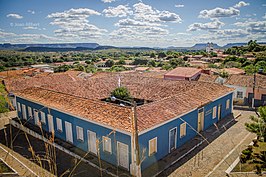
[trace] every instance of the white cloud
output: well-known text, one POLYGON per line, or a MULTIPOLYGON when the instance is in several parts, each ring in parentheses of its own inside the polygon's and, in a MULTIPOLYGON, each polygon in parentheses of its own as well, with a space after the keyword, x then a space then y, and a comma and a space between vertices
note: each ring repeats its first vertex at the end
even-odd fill
POLYGON ((23 29, 28 30, 35 30, 40 29, 38 27, 34 26, 25 26, 27 27, 23 27, 23 29))
POLYGON ((56 36, 68 38, 75 37, 76 40, 86 38, 99 38, 107 32, 107 30, 99 28, 96 26, 92 24, 90 24, 88 18, 92 15, 100 15, 100 13, 94 10, 86 8, 80 8, 76 9, 70 9, 63 12, 58 12, 50 14, 47 17, 54 20, 49 24, 58 26, 61 28, 54 31, 56 36))
POLYGON ((263 7, 266 7, 266 4, 262 4, 263 7))
POLYGON ((242 38, 248 36, 249 34, 246 30, 240 29, 226 29, 222 30, 218 30, 214 31, 214 33, 217 37, 218 38, 222 38, 220 37, 227 38, 242 38))
POLYGON ((126 5, 120 5, 116 7, 108 7, 108 8, 103 10, 103 15, 104 13, 106 17, 124 17, 128 15, 128 14, 132 14, 132 12, 130 8, 126 5))
POLYGON ((230 9, 225 9, 217 7, 217 8, 209 10, 202 10, 199 15, 199 18, 215 18, 226 17, 230 17, 239 16, 240 15, 240 11, 239 10, 232 7, 228 8, 230 9))
POLYGON ((244 7, 250 5, 250 4, 243 1, 238 2, 234 7, 237 8, 239 8, 244 7))
POLYGON ((266 12, 265 15, 261 18, 266 19, 266 12))
POLYGON ((18 14, 9 14, 5 17, 8 17, 18 19, 22 19, 24 17, 18 14))
POLYGON ((33 14, 35 14, 35 11, 31 10, 29 10, 26 12, 33 14))
POLYGON ((214 20, 214 21, 207 23, 194 23, 190 25, 189 26, 187 30, 187 31, 191 31, 206 30, 215 30, 220 29, 223 25, 224 27, 224 23, 218 20, 214 20))
POLYGON ((161 21, 165 21, 165 22, 169 21, 174 22, 181 22, 181 20, 180 16, 174 13, 172 13, 168 11, 163 11, 159 13, 159 18, 161 21))
POLYGON ((117 0, 102 0, 102 2, 107 3, 115 2, 117 0))
POLYGON ((145 3, 140 2, 138 3, 133 5, 134 11, 134 19, 142 21, 155 22, 181 22, 181 19, 179 15, 168 11, 160 11, 156 9, 152 8, 152 6, 144 4, 145 3))
POLYGON ((180 8, 184 7, 184 5, 182 4, 176 4, 175 7, 180 8))
POLYGON ((265 36, 266 30, 266 21, 246 21, 244 22, 236 22, 235 24, 236 26, 245 28, 248 32, 255 34, 257 33, 262 34, 264 34, 265 36))

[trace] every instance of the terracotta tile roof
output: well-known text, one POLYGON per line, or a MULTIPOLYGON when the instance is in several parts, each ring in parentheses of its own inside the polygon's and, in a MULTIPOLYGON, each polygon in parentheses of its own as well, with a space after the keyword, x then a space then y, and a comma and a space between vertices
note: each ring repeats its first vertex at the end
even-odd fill
POLYGON ((243 74, 246 72, 242 69, 236 68, 224 68, 223 70, 229 73, 230 75, 235 74, 243 74))
POLYGON ((202 70, 200 69, 189 67, 178 67, 165 74, 165 76, 172 76, 187 77, 191 77, 200 72, 202 70))
POLYGON ((9 92, 26 89, 26 88, 33 87, 39 87, 44 85, 48 85, 64 83, 77 80, 79 78, 76 78, 67 74, 57 73, 59 74, 52 74, 53 73, 49 74, 37 75, 33 77, 26 77, 14 79, 5 79, 4 81, 6 88, 9 92))
POLYGON ((200 77, 199 77, 198 81, 207 82, 213 82, 214 84, 215 80, 220 76, 216 75, 208 74, 201 73, 200 77))
POLYGON ((95 101, 83 98, 73 96, 39 88, 30 88, 23 91, 19 91, 15 93, 15 94, 28 99, 39 103, 50 108, 55 108, 64 112, 90 120, 101 124, 108 125, 115 128, 116 127, 122 130, 131 132, 131 122, 130 117, 131 113, 131 109, 127 107, 118 106, 111 104, 99 101, 95 101))
MULTIPOLYGON (((232 85, 246 87, 253 87, 254 80, 254 76, 252 75, 231 75, 227 80, 225 83, 227 85, 232 85)), ((258 74, 256 74, 256 87, 261 88, 265 88, 266 90, 266 76, 258 74)))
POLYGON ((89 78, 86 80, 78 80, 67 82, 60 82, 57 84, 50 83, 42 86, 44 88, 31 88, 15 93, 16 94, 37 102, 41 103, 78 116, 114 127, 116 129, 124 130, 130 132, 131 130, 131 120, 130 122, 131 109, 103 102, 99 100, 110 96, 110 92, 118 86, 118 77, 120 77, 121 85, 127 87, 133 97, 154 101, 137 107, 138 124, 139 132, 157 125, 209 102, 232 91, 232 89, 218 84, 213 83, 182 81, 172 81, 148 77, 144 77, 139 74, 132 74, 110 73, 110 75, 103 77, 89 78))

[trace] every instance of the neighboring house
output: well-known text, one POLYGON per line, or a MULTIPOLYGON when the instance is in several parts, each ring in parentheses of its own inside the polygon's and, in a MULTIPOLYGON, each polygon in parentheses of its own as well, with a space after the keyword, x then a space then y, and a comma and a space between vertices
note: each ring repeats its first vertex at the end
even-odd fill
POLYGON ((243 69, 235 68, 224 68, 223 70, 229 74, 229 75, 238 74, 245 74, 245 71, 243 69))
POLYGON ((178 67, 174 69, 164 75, 164 79, 167 80, 189 80, 189 81, 193 80, 197 80, 197 79, 200 74, 202 70, 197 68, 187 67, 178 67))
POLYGON ((241 104, 248 105, 253 107, 257 107, 262 105, 266 105, 266 76, 258 74, 254 75, 231 75, 227 80, 224 85, 229 86, 227 87, 235 88, 234 95, 234 100, 237 104, 241 104))
POLYGON ((198 80, 199 81, 205 82, 218 83, 217 80, 219 77, 218 75, 208 74, 201 73, 201 74, 198 80))
MULTIPOLYGON (((32 87, 31 82, 25 90, 19 90, 19 85, 14 83, 7 88, 12 88, 16 98, 18 117, 33 126, 37 126, 41 125, 43 130, 50 133, 54 132, 55 136, 87 152, 88 150, 91 154, 98 155, 103 160, 120 167, 128 170, 134 175, 136 152, 133 124, 134 116, 131 106, 122 106, 104 101, 110 97, 110 93, 119 85, 127 87, 131 94, 136 100, 140 100, 144 104, 137 106, 136 111, 138 134, 138 138, 141 161, 141 170, 143 170, 164 157, 173 152, 179 147, 193 138, 200 132, 232 113, 232 109, 233 89, 224 86, 219 84, 203 82, 175 81, 171 81, 160 78, 143 77, 139 74, 122 74, 120 73, 82 80, 77 79, 72 81, 55 84, 52 82, 37 88, 32 87)), ((59 81, 63 80, 57 77, 59 81)))

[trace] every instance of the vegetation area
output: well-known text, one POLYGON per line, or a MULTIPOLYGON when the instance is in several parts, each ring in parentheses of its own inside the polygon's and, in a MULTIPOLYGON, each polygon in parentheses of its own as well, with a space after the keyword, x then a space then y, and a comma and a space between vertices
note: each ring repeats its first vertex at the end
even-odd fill
POLYGON ((0 84, 0 113, 4 113, 9 111, 8 106, 8 100, 7 93, 5 89, 5 86, 2 84, 0 84))
MULTIPOLYGON (((217 53, 213 52, 208 53, 202 50, 200 51, 184 51, 182 52, 173 50, 137 49, 107 49, 103 50, 88 50, 80 51, 58 52, 31 52, 8 50, 0 50, 0 71, 15 69, 19 67, 29 66, 35 64, 51 64, 55 72, 63 72, 72 69, 92 73, 103 70, 110 72, 126 71, 131 69, 127 65, 143 66, 148 67, 159 67, 164 70, 169 70, 177 67, 178 66, 189 66, 188 59, 191 56, 200 55, 204 57, 217 57, 217 53), (53 65, 54 63, 58 64, 63 63, 61 66, 53 65), (66 62, 73 62, 71 63, 64 63, 66 62)), ((246 46, 236 47, 232 47, 225 50, 224 53, 230 55, 224 59, 226 60, 216 60, 216 63, 209 63, 208 68, 218 68, 218 69, 235 67, 244 69, 248 75, 260 70, 266 72, 266 46, 260 45, 255 41, 250 40, 246 46), (250 60, 244 55, 249 55, 254 56, 254 60, 250 60)))
POLYGON ((262 173, 262 171, 266 171, 266 106, 265 106, 258 108, 258 117, 252 116, 250 118, 252 122, 250 123, 246 123, 245 125, 247 130, 257 135, 257 139, 253 141, 253 145, 249 145, 247 149, 243 150, 240 156, 240 162, 233 171, 241 171, 243 172, 256 171, 257 175, 262 173))

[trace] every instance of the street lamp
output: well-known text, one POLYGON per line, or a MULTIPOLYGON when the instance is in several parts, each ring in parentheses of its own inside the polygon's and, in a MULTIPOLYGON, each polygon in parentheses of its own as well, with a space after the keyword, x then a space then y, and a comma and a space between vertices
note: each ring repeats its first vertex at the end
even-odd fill
MULTIPOLYGON (((133 118, 132 125, 133 123, 133 128, 132 133, 134 138, 133 139, 135 140, 134 145, 134 151, 131 152, 135 152, 136 161, 136 165, 134 167, 134 175, 137 177, 141 177, 141 169, 140 165, 139 150, 138 135, 137 120, 136 107, 137 105, 135 101, 130 102, 125 100, 119 99, 114 96, 112 96, 110 97, 111 101, 115 101, 118 100, 118 101, 126 103, 132 106, 133 118)), ((134 159, 135 158, 131 159, 134 160, 134 159)))

